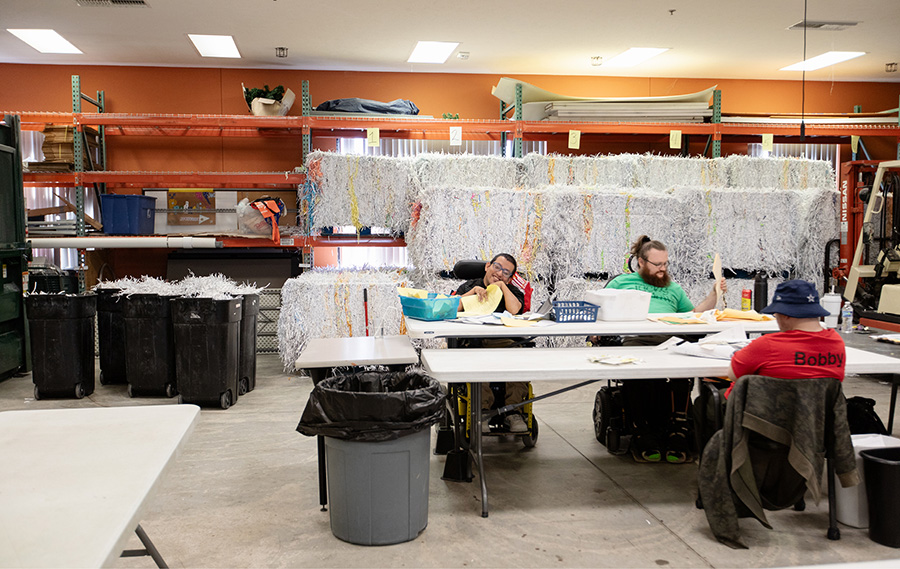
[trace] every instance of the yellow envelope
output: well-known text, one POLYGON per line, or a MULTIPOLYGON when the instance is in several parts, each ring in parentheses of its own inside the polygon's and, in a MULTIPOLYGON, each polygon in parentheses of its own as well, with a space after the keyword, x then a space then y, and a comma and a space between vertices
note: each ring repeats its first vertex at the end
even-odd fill
POLYGON ((523 320, 514 318, 506 317, 500 317, 501 322, 504 326, 511 327, 527 327, 535 325, 536 321, 523 320))
POLYGON ((408 288, 402 287, 398 287, 397 291, 400 296, 404 296, 408 297, 424 299, 428 297, 428 291, 421 289, 408 288))
POLYGON ((716 319, 720 321, 725 320, 742 320, 763 321, 772 320, 772 317, 758 313, 754 310, 749 310, 745 311, 733 309, 725 309, 716 312, 716 319))
POLYGON ((474 294, 472 295, 461 297, 460 301, 462 309, 461 312, 465 312, 465 316, 475 316, 493 313, 498 306, 503 297, 503 293, 496 284, 491 284, 486 289, 486 295, 484 301, 479 300, 478 296, 474 294))
MULTIPOLYGON (((416 289, 410 288, 398 287, 397 290, 399 295, 413 298, 424 299, 429 299, 429 291, 422 289, 416 289)), ((448 298, 448 296, 443 294, 437 294, 432 298, 441 299, 448 298)))

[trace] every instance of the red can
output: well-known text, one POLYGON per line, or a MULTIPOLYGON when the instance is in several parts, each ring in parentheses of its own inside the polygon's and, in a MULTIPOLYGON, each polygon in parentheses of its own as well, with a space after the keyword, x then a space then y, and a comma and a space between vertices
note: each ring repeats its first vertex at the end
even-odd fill
POLYGON ((742 289, 741 308, 742 311, 747 311, 752 309, 752 289, 742 289))

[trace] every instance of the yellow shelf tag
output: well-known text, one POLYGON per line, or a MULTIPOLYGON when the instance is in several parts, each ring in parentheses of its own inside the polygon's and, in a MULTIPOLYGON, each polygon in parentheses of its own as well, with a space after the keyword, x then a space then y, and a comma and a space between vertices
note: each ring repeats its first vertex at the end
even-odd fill
POLYGON ((581 132, 578 130, 570 130, 568 138, 568 149, 580 149, 580 144, 581 132))
POLYGON ((670 139, 669 144, 671 149, 680 149, 682 145, 682 139, 681 141, 682 133, 680 130, 670 130, 670 139))
POLYGON ((763 133, 762 136, 762 150, 770 152, 773 150, 773 140, 774 138, 772 133, 763 133))
POLYGON ((859 136, 857 135, 851 135, 851 149, 852 153, 856 153, 858 152, 858 148, 859 136))
POLYGON ((450 146, 462 146, 462 131, 461 127, 457 126, 449 127, 449 136, 450 146))
POLYGON ((380 133, 378 128, 366 128, 367 147, 378 147, 380 144, 380 138, 379 140, 380 133))

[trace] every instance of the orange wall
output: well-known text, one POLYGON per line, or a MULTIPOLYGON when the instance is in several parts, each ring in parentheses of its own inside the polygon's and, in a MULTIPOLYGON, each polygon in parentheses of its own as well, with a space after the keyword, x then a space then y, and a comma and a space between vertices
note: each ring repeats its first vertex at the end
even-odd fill
MULTIPOLYGON (((104 90, 108 112, 135 113, 247 114, 240 86, 284 85, 300 96, 302 80, 309 80, 312 106, 334 98, 357 97, 385 101, 401 98, 412 100, 424 115, 441 116, 444 112, 458 114, 465 119, 498 119, 500 102, 490 94, 500 75, 181 68, 97 66, 50 66, 0 64, 0 111, 71 111, 71 75, 80 75, 82 91, 93 98, 98 90, 104 90)), ((301 149, 298 137, 277 137, 261 139, 221 138, 129 137, 109 137, 109 168, 117 170, 271 171, 288 170, 301 164, 301 149)), ((717 84, 722 91, 723 113, 782 113, 801 112, 801 83, 794 81, 731 80, 524 75, 515 77, 554 92, 575 96, 660 96, 695 92, 717 84)), ((900 83, 850 83, 808 82, 806 86, 806 113, 851 112, 854 105, 861 105, 864 111, 879 111, 899 106, 900 83)), ((669 151, 664 136, 659 141, 620 143, 586 139, 580 153, 669 151)), ((896 158, 896 140, 868 140, 869 151, 879 158, 896 158)), ((550 151, 568 152, 563 140, 551 141, 550 151)), ((333 140, 316 139, 314 147, 333 147, 333 140)), ((690 152, 702 153, 703 143, 695 140, 690 152)), ((289 114, 300 115, 299 99, 289 114)), ((83 103, 83 111, 93 111, 91 104, 83 103)), ((734 151, 743 152, 745 147, 738 145, 734 151)))
MULTIPOLYGON (((423 114, 440 117, 444 112, 459 113, 463 119, 490 119, 498 117, 499 101, 489 94, 491 87, 497 83, 500 75, 272 70, 91 66, 44 66, 0 63, 0 110, 71 111, 70 76, 80 75, 83 93, 94 96, 97 90, 105 90, 109 112, 144 113, 243 114, 247 112, 239 85, 256 86, 282 84, 300 94, 301 80, 309 80, 313 106, 331 98, 356 97, 387 101, 397 98, 411 99, 423 114)), ((652 96, 688 93, 718 85, 722 92, 723 112, 801 112, 801 84, 797 81, 733 80, 520 75, 516 78, 555 92, 575 96, 652 96)), ((862 105, 864 111, 877 111, 897 107, 900 96, 900 83, 812 82, 806 84, 806 112, 851 112, 854 105, 862 105)), ((299 101, 290 114, 299 114, 299 101)))

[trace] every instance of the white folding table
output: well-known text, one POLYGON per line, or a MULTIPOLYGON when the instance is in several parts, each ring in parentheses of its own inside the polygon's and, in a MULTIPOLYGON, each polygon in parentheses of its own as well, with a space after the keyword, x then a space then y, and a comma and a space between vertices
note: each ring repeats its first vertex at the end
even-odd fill
MULTIPOLYGON (((508 338, 548 336, 573 336, 658 335, 709 334, 740 326, 749 334, 778 332, 776 320, 755 321, 745 320, 722 321, 711 324, 673 324, 645 319, 637 321, 606 321, 562 323, 556 322, 546 325, 516 327, 470 324, 452 320, 434 321, 426 321, 405 317, 406 326, 409 337, 418 339, 433 338, 476 337, 504 337, 508 338)), ((654 314, 655 318, 664 314, 654 314)))
POLYGON ((148 405, 142 406, 9 411, 0 414, 0 567, 107 567, 115 564, 132 532, 137 532, 149 553, 161 568, 166 566, 138 524, 161 479, 196 423, 200 408, 194 405, 148 405))
MULTIPOLYGON (((693 357, 651 347, 586 347, 582 348, 547 348, 531 350, 504 350, 460 349, 452 350, 426 349, 421 352, 422 365, 436 380, 451 383, 581 380, 585 384, 603 380, 649 379, 662 377, 673 378, 691 378, 728 375, 730 360, 693 357), (609 365, 589 361, 589 357, 602 355, 638 358, 637 364, 609 365)), ((851 374, 900 374, 900 359, 852 348, 846 348, 845 372, 851 374)), ((482 496, 482 517, 488 517, 487 491, 482 456, 481 427, 481 391, 476 387, 472 392, 470 410, 472 441, 469 452, 478 469, 482 496)))

